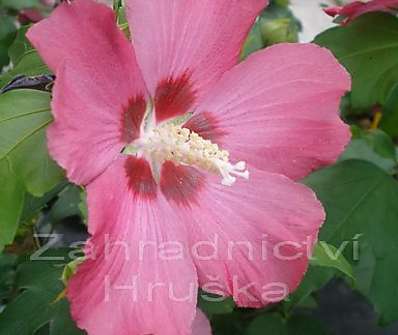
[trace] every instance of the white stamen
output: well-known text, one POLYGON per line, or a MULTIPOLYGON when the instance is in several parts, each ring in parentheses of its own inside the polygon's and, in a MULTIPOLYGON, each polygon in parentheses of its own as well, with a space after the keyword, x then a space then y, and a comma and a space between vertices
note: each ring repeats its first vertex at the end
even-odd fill
POLYGON ((220 173, 221 174, 223 178, 221 182, 222 184, 227 186, 231 186, 235 183, 236 179, 233 175, 244 178, 245 179, 249 179, 249 172, 246 168, 246 163, 242 161, 239 162, 235 164, 234 165, 228 162, 222 161, 217 161, 215 163, 219 169, 220 173))
POLYGON ((217 144, 203 138, 194 132, 175 124, 167 123, 145 131, 142 137, 125 148, 124 153, 128 154, 133 153, 144 156, 152 161, 152 166, 158 166, 165 161, 169 160, 175 163, 189 166, 193 166, 206 171, 220 175, 222 179, 221 183, 227 186, 231 186, 236 182, 237 176, 245 179, 249 179, 249 172, 246 168, 246 162, 240 161, 235 164, 231 164, 229 160, 229 153, 225 150, 220 149, 217 144))

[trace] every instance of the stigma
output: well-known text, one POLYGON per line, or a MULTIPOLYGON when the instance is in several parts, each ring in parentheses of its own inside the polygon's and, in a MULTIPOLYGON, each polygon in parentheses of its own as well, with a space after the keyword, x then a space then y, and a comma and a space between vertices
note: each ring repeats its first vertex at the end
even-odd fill
POLYGON ((171 161, 178 165, 182 165, 191 166, 210 173, 218 175, 222 178, 221 183, 226 186, 232 186, 236 181, 238 177, 249 179, 249 172, 246 167, 246 162, 240 161, 234 164, 230 162, 228 151, 222 149, 216 144, 203 138, 195 132, 176 124, 170 123, 165 123, 144 132, 141 137, 125 148, 124 154, 134 154, 138 156, 144 157, 150 161, 154 175, 158 175, 158 167, 162 165, 164 161, 171 161))

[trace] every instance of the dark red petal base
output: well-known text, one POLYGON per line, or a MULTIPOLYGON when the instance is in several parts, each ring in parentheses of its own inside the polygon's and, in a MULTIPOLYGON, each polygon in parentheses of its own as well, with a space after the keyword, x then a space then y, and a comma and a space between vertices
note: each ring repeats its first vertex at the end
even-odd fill
POLYGON ((122 115, 122 127, 121 131, 122 137, 122 141, 126 143, 130 143, 139 137, 140 133, 140 127, 145 115, 146 109, 146 102, 144 96, 137 96, 129 100, 127 105, 122 115))
POLYGON ((195 114, 185 123, 183 127, 187 128, 201 136, 203 138, 211 141, 220 145, 223 137, 228 133, 219 127, 217 119, 209 112, 200 112, 202 113, 195 114))
POLYGON ((155 93, 154 104, 155 105, 156 121, 161 122, 171 118, 183 115, 191 108, 195 100, 195 91, 191 82, 190 81, 190 76, 187 71, 184 74, 176 78, 170 77, 163 80, 159 83, 155 93))
POLYGON ((168 161, 163 164, 161 173, 160 186, 162 192, 168 200, 183 206, 189 206, 193 204, 197 204, 197 195, 204 185, 204 175, 194 168, 185 166, 177 165, 169 161, 168 161))
POLYGON ((134 197, 149 201, 156 199, 159 190, 163 193, 167 200, 182 206, 190 206, 197 203, 197 195, 204 186, 205 179, 204 175, 194 168, 178 165, 168 161, 164 163, 161 169, 160 181, 158 185, 153 177, 150 165, 148 161, 142 158, 138 158, 131 156, 126 160, 125 166, 125 170, 128 180, 128 186, 134 197))
POLYGON ((153 177, 152 173, 151 168, 147 160, 130 156, 126 161, 125 165, 125 169, 128 180, 128 184, 129 188, 135 197, 139 197, 146 200, 154 200, 157 196, 157 185, 153 177))

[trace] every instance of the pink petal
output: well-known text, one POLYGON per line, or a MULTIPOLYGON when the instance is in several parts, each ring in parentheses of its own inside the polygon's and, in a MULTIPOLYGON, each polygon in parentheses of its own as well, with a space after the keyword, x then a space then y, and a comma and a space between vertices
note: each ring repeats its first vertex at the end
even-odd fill
POLYGON ((335 6, 331 7, 328 7, 324 9, 324 12, 328 15, 333 17, 338 15, 339 13, 343 7, 341 6, 335 6))
POLYGON ((338 115, 340 99, 350 87, 350 79, 348 73, 337 62, 330 52, 312 44, 280 44, 256 53, 224 75, 207 98, 198 108, 199 112, 188 122, 188 127, 208 138, 213 138, 229 151, 233 160, 243 160, 259 169, 282 174, 294 179, 302 178, 315 169, 335 161, 350 139, 350 130, 341 120, 338 115))
POLYGON ((196 317, 193 323, 192 330, 192 335, 210 335, 212 334, 210 324, 208 320, 204 314, 198 309, 197 308, 197 312, 196 317))
POLYGON ((115 24, 115 19, 112 10, 104 5, 98 4, 90 0, 76 0, 70 5, 65 3, 60 5, 49 18, 42 21, 29 30, 28 36, 45 61, 57 75, 52 108, 55 120, 48 133, 50 152, 60 165, 67 170, 69 179, 77 183, 86 184, 105 169, 108 165, 120 152, 125 144, 138 136, 140 122, 145 111, 146 89, 136 62, 132 46, 115 24))
MULTIPOLYGON (((71 280, 68 290, 68 297, 71 302, 72 315, 79 326, 94 335, 142 335, 146 334, 185 335, 191 334, 191 328, 196 312, 197 278, 195 269, 191 259, 186 253, 186 229, 161 193, 149 199, 141 196, 131 190, 126 172, 127 159, 121 159, 116 161, 100 176, 88 186, 89 224, 92 237, 86 248, 87 260, 80 266, 76 275, 71 280)), ((203 331, 203 320, 197 320, 194 324, 203 331)))
POLYGON ((360 16, 366 13, 378 11, 387 12, 393 12, 398 9, 398 0, 372 0, 368 2, 353 1, 345 6, 337 7, 329 7, 324 10, 328 15, 333 16, 341 16, 345 18, 342 22, 344 24, 348 23, 360 16))
MULTIPOLYGON (((187 205, 171 198, 168 200, 175 205, 175 210, 188 227, 190 234, 190 250, 198 271, 200 286, 206 291, 223 295, 232 295, 240 306, 258 307, 284 299, 286 295, 297 287, 307 269, 308 257, 317 238, 318 231, 325 217, 323 209, 313 192, 303 185, 294 182, 283 176, 257 170, 250 167, 251 175, 249 181, 240 180, 232 187, 226 187, 220 184, 219 177, 207 177, 200 191, 196 195, 197 201, 187 205)), ((168 173, 161 176, 170 179, 171 169, 168 165, 168 173)), ((177 167, 175 173, 180 173, 177 167)))
POLYGON ((138 60, 150 93, 154 98, 157 120, 161 121, 184 113, 194 108, 195 105, 219 78, 226 71, 237 63, 243 42, 259 11, 267 5, 267 0, 157 0, 127 0, 128 16, 138 60))

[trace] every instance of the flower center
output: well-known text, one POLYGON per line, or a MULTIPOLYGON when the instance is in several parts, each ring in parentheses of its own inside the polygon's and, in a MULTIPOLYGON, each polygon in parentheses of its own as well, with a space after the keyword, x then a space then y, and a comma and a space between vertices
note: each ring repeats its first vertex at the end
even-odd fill
POLYGON ((236 182, 236 177, 249 178, 249 172, 246 168, 246 163, 242 161, 232 164, 229 160, 229 155, 228 151, 220 149, 218 145, 206 140, 196 133, 179 125, 171 123, 165 123, 143 132, 143 136, 133 142, 125 148, 124 153, 132 155, 142 156, 149 160, 154 174, 155 179, 158 179, 160 167, 165 161, 171 161, 178 165, 183 165, 192 166, 211 173, 220 175, 222 178, 221 183, 227 186, 231 186, 236 182))

